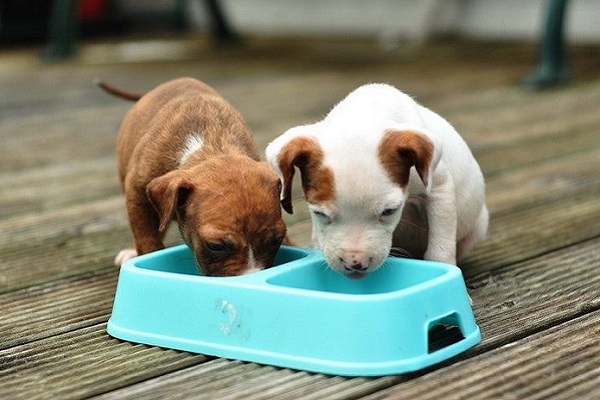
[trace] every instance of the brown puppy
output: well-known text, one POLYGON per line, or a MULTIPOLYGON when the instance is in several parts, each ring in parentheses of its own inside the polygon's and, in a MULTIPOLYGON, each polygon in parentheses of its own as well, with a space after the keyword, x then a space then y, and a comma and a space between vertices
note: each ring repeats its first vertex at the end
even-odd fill
POLYGON ((280 185, 278 177, 267 164, 261 161, 251 133, 240 114, 213 89, 206 84, 190 78, 180 78, 163 84, 143 95, 133 93, 99 82, 99 86, 110 93, 131 100, 139 100, 126 114, 118 134, 117 145, 120 181, 126 198, 126 206, 135 248, 121 251, 115 259, 115 264, 120 265, 129 258, 163 248, 164 233, 172 220, 177 220, 182 238, 192 248, 199 270, 206 276, 234 276, 270 267, 286 233, 279 201, 280 185))

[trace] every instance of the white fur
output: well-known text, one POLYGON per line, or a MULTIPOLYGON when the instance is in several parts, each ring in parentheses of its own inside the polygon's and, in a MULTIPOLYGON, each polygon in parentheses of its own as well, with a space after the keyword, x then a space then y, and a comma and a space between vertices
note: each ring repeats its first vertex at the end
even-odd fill
POLYGON ((323 121, 293 128, 274 140, 266 149, 266 158, 279 174, 278 155, 291 140, 300 136, 310 136, 317 140, 325 155, 324 164, 334 172, 335 200, 326 204, 309 204, 313 226, 313 243, 322 249, 329 265, 337 271, 348 273, 352 264, 357 262, 366 267, 364 273, 379 267, 389 253, 394 231, 399 222, 402 208, 409 197, 424 199, 429 225, 429 238, 425 259, 457 264, 457 243, 459 255, 464 256, 476 242, 486 234, 488 221, 483 175, 468 146, 452 126, 440 116, 415 102, 412 98, 391 86, 383 84, 370 84, 359 87, 333 108, 323 121), (407 190, 403 189, 388 176, 378 157, 378 146, 385 132, 391 129, 417 131, 428 137, 435 147, 427 182, 422 183, 413 166, 407 190), (381 217, 383 209, 398 207, 398 211, 391 216, 381 217))
POLYGON ((263 270, 263 269, 255 267, 249 267, 249 268, 245 270, 242 274, 243 275, 247 275, 255 273, 263 270))
POLYGON ((259 265, 258 264, 254 256, 254 252, 253 252, 252 248, 249 248, 248 253, 248 260, 247 265, 248 265, 247 269, 243 272, 243 275, 246 275, 258 272, 264 269, 259 265))
POLYGON ((193 132, 191 132, 188 136, 183 150, 180 158, 179 165, 183 165, 188 158, 194 153, 198 150, 203 147, 204 141, 200 134, 193 132))
POLYGON ((122 265, 125 262, 130 259, 134 258, 138 256, 136 249, 132 248, 127 248, 129 249, 124 249, 120 251, 117 255, 114 260, 114 264, 118 266, 122 265))

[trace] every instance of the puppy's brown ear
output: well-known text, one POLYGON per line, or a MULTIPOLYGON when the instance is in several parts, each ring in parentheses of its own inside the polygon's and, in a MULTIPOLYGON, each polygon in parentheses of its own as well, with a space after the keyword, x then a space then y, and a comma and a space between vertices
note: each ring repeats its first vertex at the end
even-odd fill
POLYGON ((192 190, 192 187, 185 172, 176 170, 154 179, 148 184, 146 192, 148 197, 158 213, 160 222, 159 229, 162 233, 166 230, 174 215, 177 207, 182 207, 192 190))
POLYGON ((408 184, 411 166, 414 166, 419 176, 426 187, 430 187, 432 171, 436 168, 438 162, 441 154, 441 145, 433 142, 429 137, 421 133, 410 130, 389 130, 384 135, 380 143, 378 156, 382 164, 392 179, 403 187, 408 184))
POLYGON ((300 170, 303 188, 307 201, 312 202, 325 201, 332 197, 333 189, 333 177, 329 170, 322 166, 323 152, 319 144, 315 138, 308 136, 295 136, 288 141, 283 135, 267 147, 267 160, 280 175, 282 182, 281 204, 285 211, 291 214, 293 213, 292 200, 292 185, 296 167, 300 170))

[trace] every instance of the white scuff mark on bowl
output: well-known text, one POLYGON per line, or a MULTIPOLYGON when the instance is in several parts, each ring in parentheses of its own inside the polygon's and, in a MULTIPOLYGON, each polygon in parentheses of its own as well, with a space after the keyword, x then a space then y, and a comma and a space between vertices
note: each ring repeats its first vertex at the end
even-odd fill
POLYGON ((220 326, 220 331, 225 335, 230 335, 235 326, 237 319, 237 310, 235 306, 226 300, 221 300, 220 307, 221 312, 225 315, 225 320, 220 326))

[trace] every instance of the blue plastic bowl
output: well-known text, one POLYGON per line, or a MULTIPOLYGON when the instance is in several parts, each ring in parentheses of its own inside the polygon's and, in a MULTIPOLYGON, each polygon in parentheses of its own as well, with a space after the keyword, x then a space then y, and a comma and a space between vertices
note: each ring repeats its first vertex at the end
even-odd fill
POLYGON ((388 258, 384 266, 361 280, 351 280, 329 269, 320 253, 311 249, 282 246, 273 267, 250 275, 222 278, 199 276, 188 246, 181 245, 132 259, 123 265, 120 272, 112 313, 107 329, 110 335, 124 340, 222 357, 329 374, 352 376, 375 376, 406 373, 424 368, 454 356, 479 343, 481 336, 470 306, 466 289, 460 269, 452 265, 416 260, 388 258))

